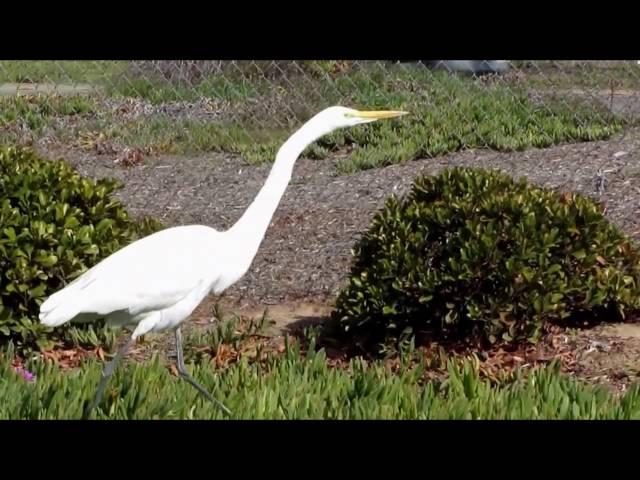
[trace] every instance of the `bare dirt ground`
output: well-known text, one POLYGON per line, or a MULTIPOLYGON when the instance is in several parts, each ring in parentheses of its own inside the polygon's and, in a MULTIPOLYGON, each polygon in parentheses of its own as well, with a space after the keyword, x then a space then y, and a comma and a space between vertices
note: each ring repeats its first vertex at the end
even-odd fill
MULTIPOLYGON (((280 334, 293 322, 317 321, 330 311, 331 304, 349 272, 351 247, 390 194, 404 194, 419 175, 437 173, 447 166, 470 166, 502 170, 516 177, 524 176, 536 184, 561 190, 578 191, 598 198, 606 205, 609 218, 635 239, 640 238, 640 130, 630 130, 610 141, 563 145, 545 149, 504 153, 469 151, 341 176, 335 174, 335 158, 320 161, 299 159, 291 183, 285 194, 249 273, 225 294, 222 301, 227 308, 246 316, 259 316, 267 306, 280 334), (604 192, 598 193, 596 187, 598 171, 606 178, 604 192)), ((127 167, 117 164, 113 155, 89 155, 70 150, 43 151, 50 157, 63 156, 83 174, 94 177, 116 177, 126 185, 118 195, 134 215, 153 215, 168 225, 199 223, 222 229, 228 228, 251 202, 266 179, 270 166, 251 166, 234 156, 214 154, 190 158, 163 156, 146 158, 138 165, 127 167)), ((640 337, 633 324, 580 332, 562 344, 574 354, 571 371, 585 378, 623 388, 637 376, 640 337)), ((192 326, 209 324, 213 299, 209 299, 193 316, 192 326)))

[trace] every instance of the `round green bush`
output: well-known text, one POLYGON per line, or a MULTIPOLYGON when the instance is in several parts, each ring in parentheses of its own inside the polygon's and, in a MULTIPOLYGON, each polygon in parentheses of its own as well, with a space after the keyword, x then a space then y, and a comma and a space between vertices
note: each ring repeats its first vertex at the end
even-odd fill
POLYGON ((576 194, 561 194, 534 186, 495 171, 452 167, 439 175, 419 178, 407 196, 401 199, 392 196, 374 218, 370 228, 356 245, 351 275, 347 285, 339 294, 333 314, 334 325, 338 325, 341 332, 356 336, 360 343, 385 342, 424 332, 437 336, 468 338, 487 342, 537 340, 546 322, 566 323, 586 315, 615 320, 640 306, 640 264, 637 250, 623 234, 604 217, 602 207, 587 197, 576 194))
POLYGON ((160 228, 160 224, 150 219, 136 221, 131 218, 121 203, 110 196, 121 186, 115 181, 107 179, 98 181, 82 177, 64 160, 50 161, 39 157, 32 150, 12 147, 0 148, 0 344, 12 340, 22 346, 44 346, 50 338, 51 330, 38 323, 37 317, 40 305, 44 299, 71 281, 81 273, 105 257, 132 241, 160 228))

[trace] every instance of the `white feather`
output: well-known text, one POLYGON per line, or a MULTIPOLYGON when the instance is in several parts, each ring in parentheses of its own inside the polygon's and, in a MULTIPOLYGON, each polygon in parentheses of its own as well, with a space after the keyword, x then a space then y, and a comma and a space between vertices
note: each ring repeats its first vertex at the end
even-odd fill
MULTIPOLYGON (((233 269, 228 265, 230 257, 213 252, 210 246, 219 244, 219 251, 224 252, 221 234, 208 227, 195 225, 175 227, 161 231, 137 241, 116 252, 86 272, 65 288, 49 297, 40 307, 40 321, 47 326, 57 326, 70 321, 84 321, 88 315, 93 318, 111 315, 117 323, 136 323, 140 316, 156 311, 168 314, 180 304, 185 310, 193 309, 212 289, 227 288, 224 284, 234 281, 233 269), (84 313, 84 318, 75 318, 84 313)), ((239 277, 242 272, 237 272, 235 276, 239 277)))

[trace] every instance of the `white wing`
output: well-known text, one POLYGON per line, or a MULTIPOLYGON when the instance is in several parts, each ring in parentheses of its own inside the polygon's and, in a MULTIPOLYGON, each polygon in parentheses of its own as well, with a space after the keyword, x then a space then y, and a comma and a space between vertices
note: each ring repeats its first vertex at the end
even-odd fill
POLYGON ((113 312, 125 311, 132 315, 166 308, 178 302, 204 282, 215 280, 216 273, 211 260, 212 253, 216 248, 220 234, 213 229, 202 226, 174 227, 161 231, 137 241, 116 252, 86 272, 65 288, 49 297, 40 307, 40 320, 44 325, 57 326, 71 320, 79 314, 89 314, 106 315, 113 312))

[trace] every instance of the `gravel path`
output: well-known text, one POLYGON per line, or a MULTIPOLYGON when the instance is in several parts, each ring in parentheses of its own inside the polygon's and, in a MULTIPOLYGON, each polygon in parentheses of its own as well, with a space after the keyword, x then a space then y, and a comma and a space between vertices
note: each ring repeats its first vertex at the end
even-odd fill
MULTIPOLYGON (((537 184, 559 189, 579 191, 597 197, 595 179, 598 170, 603 170, 607 180, 606 189, 600 198, 606 203, 608 216, 634 238, 640 238, 640 130, 633 130, 611 141, 564 145, 546 149, 506 153, 483 151, 469 151, 343 176, 335 175, 335 159, 321 161, 300 159, 296 166, 292 182, 286 192, 250 271, 242 281, 227 292, 226 298, 253 304, 272 304, 300 300, 330 300, 337 293, 349 271, 350 249, 361 232, 366 229, 373 214, 390 194, 406 192, 415 178, 423 174, 433 174, 448 166, 470 166, 499 169, 516 177, 525 176, 537 184)), ((266 179, 270 166, 250 166, 237 157, 214 154, 194 158, 174 157, 148 157, 139 165, 128 168, 114 164, 114 155, 91 156, 73 151, 48 151, 48 156, 64 156, 84 174, 95 177, 115 177, 124 181, 126 187, 118 194, 133 214, 152 214, 168 224, 201 223, 222 229, 229 227, 251 202, 266 179)))

